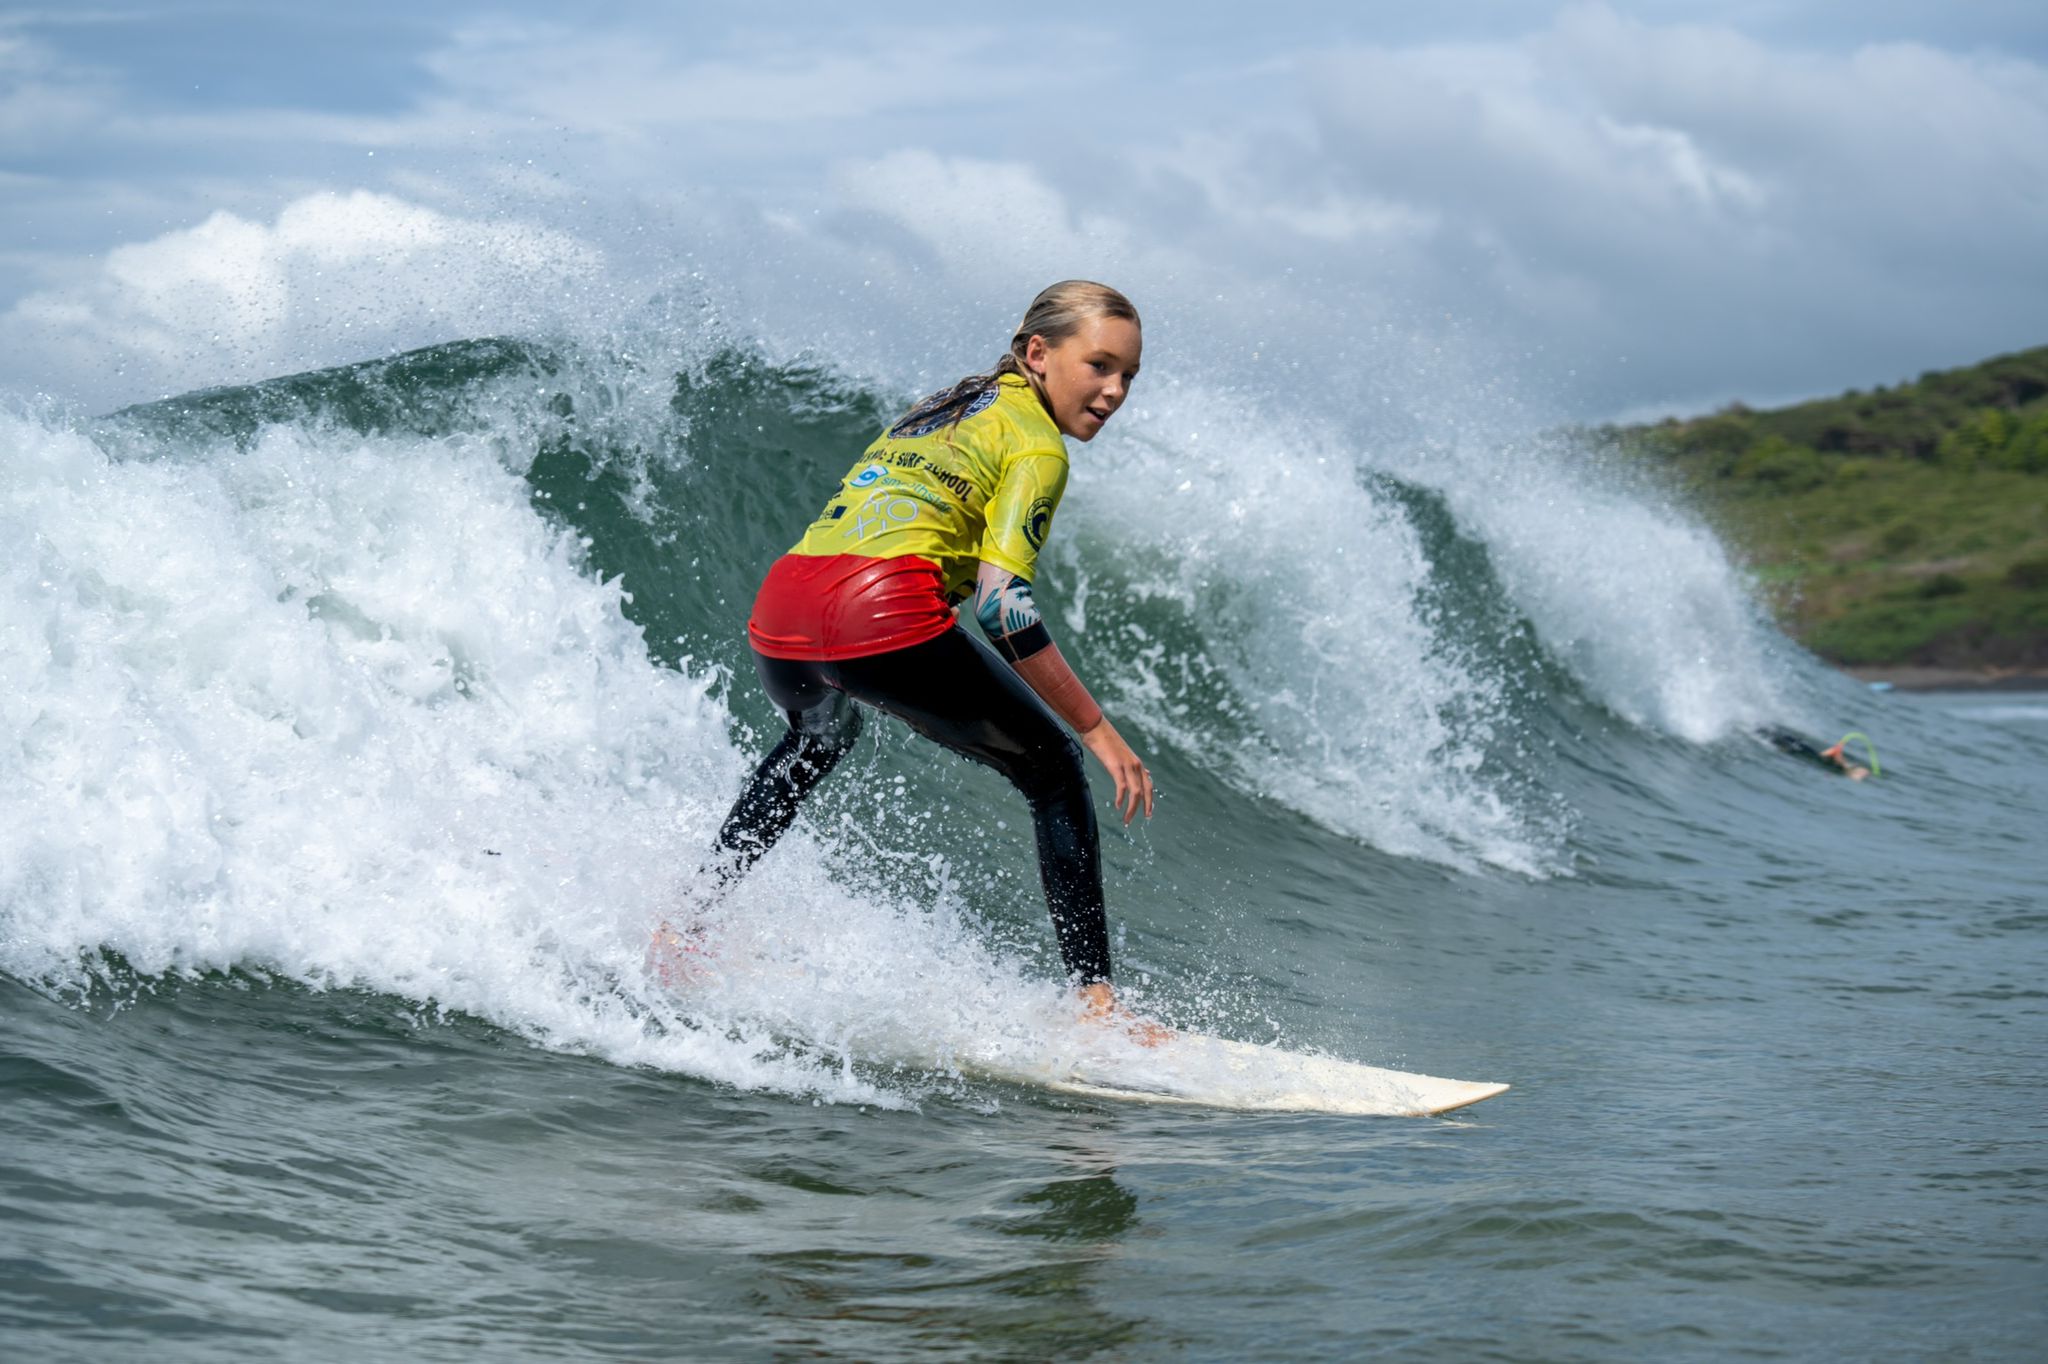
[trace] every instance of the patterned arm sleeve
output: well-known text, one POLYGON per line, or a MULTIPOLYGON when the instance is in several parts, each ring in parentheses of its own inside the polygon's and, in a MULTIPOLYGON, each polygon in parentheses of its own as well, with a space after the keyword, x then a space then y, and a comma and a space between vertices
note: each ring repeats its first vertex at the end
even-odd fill
POLYGON ((1051 637, 1038 611, 1030 582, 1003 567, 983 561, 979 567, 974 594, 976 620, 993 647, 1013 665, 1051 646, 1051 637))
POLYGON ((1102 712, 1054 643, 1037 610, 1029 582, 1001 566, 984 561, 979 566, 975 594, 975 616, 991 643, 1049 708, 1079 734, 1086 735, 1103 722, 1102 712))

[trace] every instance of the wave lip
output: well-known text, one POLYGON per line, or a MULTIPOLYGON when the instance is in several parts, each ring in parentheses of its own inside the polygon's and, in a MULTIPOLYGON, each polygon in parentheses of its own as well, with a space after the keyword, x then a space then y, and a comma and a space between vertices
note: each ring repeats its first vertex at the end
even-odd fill
MULTIPOLYGON (((640 948, 757 755, 750 724, 776 722, 748 686, 740 622, 755 579, 897 404, 835 372, 708 344, 624 352, 486 339, 137 408, 84 428, 15 413, 1 417, 0 711, 13 752, 0 775, 0 910, 10 925, 4 969, 62 990, 109 978, 108 953, 144 976, 243 969, 432 1001, 555 1044, 747 1084, 904 1102, 916 1089, 877 1083, 855 1060, 949 1070, 969 1020, 917 1000, 917 972, 978 980, 977 1009, 1028 1036, 1045 1026, 1038 911, 957 881, 972 852, 932 814, 960 793, 949 769, 906 756, 905 819, 876 826, 810 819, 739 902, 780 942, 838 942, 834 962, 798 954, 804 989, 742 989, 680 1006, 639 983, 640 948), (1023 951, 986 949, 988 912, 1029 920, 1023 951), (941 869, 878 882, 853 871, 875 857, 941 869)), ((1510 471, 1476 455, 1437 460, 1426 479, 1322 425, 1171 385, 1081 454, 1048 563, 1054 626, 1130 732, 1284 820, 1303 817, 1392 855, 1462 871, 1569 874, 1572 813, 1543 759, 1563 714, 1590 697, 1637 725, 1707 738, 1765 704, 1767 667, 1734 576, 1687 522, 1536 460, 1510 471), (1674 614, 1738 663, 1694 668, 1660 627, 1674 614), (1503 507, 1541 496, 1564 511, 1519 519, 1503 507)))
POLYGON ((480 1016, 552 1044, 729 1080, 873 1098, 874 1090, 746 1040, 646 1027, 644 1003, 606 983, 632 978, 638 940, 673 872, 674 845, 688 843, 739 767, 706 675, 652 666, 619 584, 586 573, 582 538, 535 512, 526 486, 481 439, 371 438, 295 426, 267 427, 246 443, 182 448, 159 460, 112 460, 80 432, 1 417, 0 538, 17 547, 0 574, 0 693, 12 753, 0 769, 0 915, 8 926, 0 968, 54 990, 244 968, 324 986, 382 990, 480 1016))

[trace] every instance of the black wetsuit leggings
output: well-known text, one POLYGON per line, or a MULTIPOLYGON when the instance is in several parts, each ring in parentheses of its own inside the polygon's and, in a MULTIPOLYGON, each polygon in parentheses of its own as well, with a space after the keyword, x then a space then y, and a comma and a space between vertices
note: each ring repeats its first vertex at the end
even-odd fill
POLYGON ((1096 820, 1079 746, 1012 668, 983 643, 956 626, 932 641, 878 655, 834 661, 803 661, 754 656, 763 687, 788 718, 790 730, 758 767, 718 833, 717 874, 725 881, 743 873, 788 830, 802 802, 854 745, 863 724, 858 702, 899 718, 922 735, 1005 776, 1026 798, 1032 814, 1043 887, 1066 970, 1080 984, 1109 981, 1111 975, 1096 820))

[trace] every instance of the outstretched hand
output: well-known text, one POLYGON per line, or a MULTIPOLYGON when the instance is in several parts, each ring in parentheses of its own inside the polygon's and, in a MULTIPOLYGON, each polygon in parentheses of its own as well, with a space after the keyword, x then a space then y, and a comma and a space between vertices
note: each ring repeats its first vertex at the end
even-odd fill
POLYGON ((1121 737, 1106 718, 1080 736, 1081 741, 1111 775, 1115 784, 1114 804, 1127 826, 1141 807, 1149 820, 1153 812, 1154 792, 1151 775, 1137 755, 1121 737))

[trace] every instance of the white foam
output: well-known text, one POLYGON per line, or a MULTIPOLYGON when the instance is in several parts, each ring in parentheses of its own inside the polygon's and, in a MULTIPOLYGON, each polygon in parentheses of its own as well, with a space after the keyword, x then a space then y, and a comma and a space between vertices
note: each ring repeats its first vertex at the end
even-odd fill
MULTIPOLYGON (((1486 863, 1531 873, 1548 870, 1558 858, 1559 833, 1539 812, 1517 809, 1501 792, 1502 773, 1481 771, 1503 703, 1499 683, 1486 663, 1448 648, 1420 600, 1433 571, 1406 513, 1359 479, 1357 457, 1304 425, 1282 426, 1215 395, 1171 387, 1134 405, 1122 429, 1075 458, 1075 489, 1064 504, 1062 533, 1091 540, 1089 559, 1136 566, 1135 592, 1181 604, 1202 630, 1203 657, 1191 658, 1137 635, 1117 646, 1135 660, 1135 676, 1102 679, 1115 701, 1256 796, 1273 798, 1388 851, 1457 867, 1486 863), (1231 737, 1222 739, 1191 696, 1209 672, 1220 673, 1234 694, 1231 737)), ((1079 577, 1078 556, 1063 552, 1060 563, 1079 577)))
POLYGON ((1631 722, 1696 742, 1707 742, 1788 714, 1784 693, 1785 664, 1775 657, 1775 634, 1750 597, 1746 582, 1714 535, 1696 520, 1629 488, 1616 471, 1600 471, 1565 447, 1540 440, 1467 436, 1385 456, 1385 466, 1441 493, 1464 530, 1484 544, 1503 586, 1551 656, 1575 675, 1590 693, 1631 722))
POLYGON ((617 585, 592 578, 579 543, 531 510, 526 485, 478 440, 381 440, 272 427, 246 449, 213 448, 149 462, 113 461, 83 435, 18 415, 0 415, 0 970, 62 988, 87 988, 116 952, 144 976, 249 968, 323 986, 373 989, 474 1014, 544 1043, 730 1082, 863 1102, 901 1103, 911 1091, 849 1068, 849 1057, 930 1067, 970 1032, 1060 1017, 1057 989, 989 950, 941 896, 924 912, 849 891, 829 874, 832 853, 800 829, 734 900, 732 930, 775 966, 677 1002, 646 985, 639 968, 646 930, 707 841, 751 758, 734 750, 709 674, 652 666, 617 585))
MULTIPOLYGON (((802 824, 717 915, 727 966, 676 1000, 643 982, 640 949, 757 755, 735 749, 712 673, 652 665, 617 584, 594 579, 578 540, 539 514, 503 451, 532 448, 522 428, 440 439, 372 439, 305 426, 270 427, 252 442, 117 460, 61 422, 0 413, 0 970, 68 987, 105 975, 104 950, 146 975, 248 968, 325 986, 372 989, 475 1014, 541 1042, 725 1081, 861 1102, 904 1102, 990 1038, 1056 1045, 1071 1012, 1047 974, 992 946, 934 859, 914 897, 878 890, 863 857, 922 858, 910 823, 896 847, 802 824)), ((1223 778, 1403 856, 1545 874, 1564 860, 1558 819, 1494 760, 1510 710, 1498 661, 1461 652, 1426 605, 1435 570, 1402 504, 1361 476, 1359 452, 1299 423, 1277 429, 1249 404, 1168 387, 1083 450, 1054 550, 1091 645, 1110 629, 1117 674, 1093 679, 1107 700, 1223 778), (1179 608, 1196 626, 1192 651, 1169 647, 1102 602, 1083 566, 1115 562, 1136 595, 1179 608)), ((1709 737, 1765 707, 1768 685, 1739 579, 1704 531, 1619 491, 1574 483, 1545 460, 1454 454, 1410 475, 1437 485, 1552 651, 1620 712, 1691 738, 1709 737)), ((662 404, 654 381, 613 396, 627 426, 662 404)))
POLYGON ((33 293, 0 316, 0 342, 19 353, 20 372, 69 394, 124 401, 340 363, 431 341, 510 332, 574 314, 606 285, 602 254, 567 232, 501 217, 465 218, 373 191, 307 193, 282 207, 273 222, 254 221, 220 210, 196 225, 109 250, 99 269, 62 290, 33 293))

